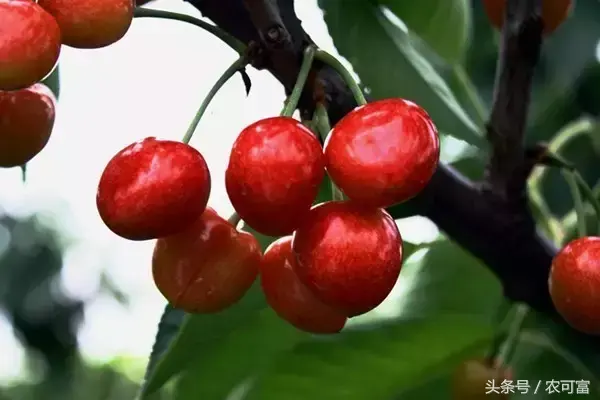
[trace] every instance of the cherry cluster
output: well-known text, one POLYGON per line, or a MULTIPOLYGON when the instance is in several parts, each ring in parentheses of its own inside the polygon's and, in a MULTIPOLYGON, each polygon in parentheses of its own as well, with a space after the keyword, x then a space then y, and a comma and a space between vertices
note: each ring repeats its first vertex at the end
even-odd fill
POLYGON ((390 293, 398 278, 402 263, 402 237, 394 220, 383 208, 409 200, 425 187, 436 169, 439 157, 439 140, 436 128, 427 113, 414 103, 401 99, 386 99, 360 106, 348 114, 332 128, 322 146, 317 134, 300 122, 288 116, 267 118, 251 124, 240 133, 232 147, 225 175, 226 190, 236 213, 229 221, 207 206, 211 189, 211 175, 202 154, 186 143, 148 138, 125 147, 110 160, 101 176, 97 194, 97 205, 101 218, 114 233, 130 240, 157 239, 152 260, 153 276, 158 289, 173 306, 195 313, 217 312, 232 305, 242 298, 259 276, 266 301, 280 317, 300 329, 315 333, 335 333, 343 328, 348 318, 363 314, 378 306, 390 293), (256 232, 278 238, 263 253, 254 234, 236 230, 240 218, 256 232), (331 180, 334 200, 314 205, 327 174, 331 180))
POLYGON ((24 165, 39 153, 49 141, 55 121, 56 99, 50 89, 40 82, 52 72, 58 61, 62 45, 83 49, 93 49, 107 46, 120 40, 128 30, 133 19, 135 0, 113 0, 102 2, 92 2, 80 0, 0 0, 0 167, 7 168, 24 165))

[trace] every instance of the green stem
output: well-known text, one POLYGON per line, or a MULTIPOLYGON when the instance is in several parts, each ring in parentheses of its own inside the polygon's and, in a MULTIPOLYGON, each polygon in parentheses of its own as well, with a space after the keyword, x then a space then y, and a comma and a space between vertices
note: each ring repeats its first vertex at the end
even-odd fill
POLYGON ((460 86, 476 114, 478 121, 478 125, 483 126, 485 124, 488 112, 487 109, 478 93, 476 88, 461 64, 455 64, 452 69, 452 72, 456 81, 460 86))
POLYGON ((27 164, 22 164, 20 168, 21 170, 22 182, 25 183, 26 183, 27 179, 27 164))
MULTIPOLYGON (((545 176, 546 167, 537 167, 531 175, 529 182, 530 200, 543 217, 541 223, 546 231, 557 245, 562 243, 566 234, 562 225, 558 219, 554 216, 542 195, 542 183, 545 176)), ((588 134, 593 131, 595 123, 591 118, 583 118, 563 127, 554 137, 548 146, 548 151, 558 155, 560 155, 562 149, 569 143, 583 134, 588 134)))
MULTIPOLYGON (((576 223, 577 217, 576 211, 572 210, 562 219, 561 224, 567 232, 572 231, 576 223)), ((600 181, 592 190, 593 197, 597 202, 600 198, 600 181)), ((586 215, 589 214, 594 213, 594 209, 587 203, 585 206, 586 215)))
MULTIPOLYGON (((317 130, 324 143, 326 141, 327 137, 331 130, 331 127, 327 111, 324 105, 320 102, 316 104, 316 106, 313 120, 314 120, 317 130)), ((331 179, 331 185, 332 199, 335 201, 344 201, 344 195, 331 179)))
POLYGON ((241 220, 241 217, 236 213, 238 212, 234 212, 228 219, 228 222, 232 224, 236 229, 241 220))
POLYGON ((510 362, 516 349, 523 324, 529 312, 530 308, 524 304, 515 304, 515 314, 508 331, 507 335, 497 359, 499 365, 505 365, 510 362))
POLYGON ((587 235, 587 229, 585 217, 585 212, 581 194, 579 186, 577 180, 575 176, 576 174, 571 171, 565 170, 561 170, 562 173, 570 188, 572 197, 574 202, 575 210, 577 214, 578 232, 579 237, 583 237, 587 235))
POLYGON ((286 104, 281 113, 281 116, 291 117, 295 111, 305 85, 312 66, 316 50, 315 45, 310 45, 305 48, 303 55, 303 59, 299 73, 292 92, 288 98, 286 104))
POLYGON ((248 63, 247 59, 243 56, 232 63, 225 71, 210 90, 197 112, 194 118, 190 124, 184 137, 182 140, 183 143, 189 143, 203 115, 214 97, 222 87, 231 77, 248 63))
MULTIPOLYGON (((600 203, 597 198, 594 190, 590 188, 590 187, 585 180, 578 171, 573 171, 572 173, 583 194, 586 199, 592 206, 595 212, 597 224, 596 231, 597 234, 600 235, 600 203)), ((584 215, 583 219, 585 220, 585 209, 580 212, 584 215)), ((583 204, 581 208, 584 208, 583 204)), ((582 214, 578 214, 578 217, 582 214)))
POLYGON ((213 25, 192 16, 184 14, 160 10, 145 8, 136 8, 134 12, 134 18, 155 18, 173 20, 184 22, 197 26, 212 34, 224 42, 241 56, 246 52, 246 45, 228 33, 213 25))
POLYGON ((315 59, 316 59, 330 66, 334 69, 341 75, 343 79, 350 89, 356 101, 359 106, 367 104, 367 101, 362 91, 352 76, 350 72, 344 66, 340 61, 330 54, 320 49, 315 52, 315 59))

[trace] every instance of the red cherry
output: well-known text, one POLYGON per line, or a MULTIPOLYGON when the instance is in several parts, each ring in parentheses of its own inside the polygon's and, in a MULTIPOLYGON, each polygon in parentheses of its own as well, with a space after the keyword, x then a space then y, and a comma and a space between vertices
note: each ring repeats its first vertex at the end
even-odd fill
POLYGON ((61 41, 61 35, 59 27, 54 18, 36 3, 29 0, 0 0, 0 90, 16 90, 26 88, 41 80, 50 73, 59 58, 61 41))
POLYGON ((188 229, 177 234, 157 240, 153 254, 152 267, 155 284, 166 299, 175 307, 193 313, 211 313, 220 311, 236 303, 250 288, 258 276, 262 255, 258 241, 249 233, 237 231, 233 225, 218 215, 212 208, 208 207, 201 217, 188 229))
POLYGON ((207 165, 202 155, 195 148, 183 143, 150 137, 125 147, 115 155, 108 163, 100 179, 97 195, 97 205, 100 216, 109 229, 118 235, 131 240, 147 240, 175 234, 191 225, 205 211, 211 188, 211 179, 207 165))
POLYGON ((348 317, 339 311, 320 301, 315 296, 299 279, 294 269, 296 262, 295 256, 292 252, 292 236, 287 236, 274 241, 265 252, 260 274, 261 278, 261 285, 267 302, 276 313, 283 319, 299 329, 310 333, 321 334, 338 333, 344 326, 348 317))
POLYGON ((51 90, 43 84, 38 83, 28 88, 14 91, 0 91, 0 167, 9 168, 25 164, 38 154, 47 144, 51 135, 55 119, 56 100, 51 90))
MULTIPOLYGON (((544 24, 544 34, 548 35, 552 33, 567 19, 571 12, 573 7, 573 2, 570 0, 551 0, 542 2, 542 17, 544 24)), ((483 0, 484 10, 493 26, 498 29, 502 29, 504 21, 504 16, 506 5, 506 0, 483 0)))
POLYGON ((552 300, 557 310, 568 323, 575 329, 591 335, 600 335, 600 237, 584 237, 570 242, 553 258, 549 281, 549 288, 552 300))
POLYGON ((283 236, 291 233, 305 217, 315 199, 325 174, 322 147, 311 131, 293 118, 285 117, 275 117, 261 120, 249 126, 242 131, 234 143, 226 172, 226 189, 233 207, 246 223, 260 233, 271 236, 283 236))
POLYGON ((357 108, 349 113, 335 125, 326 140, 325 147, 326 168, 331 178, 342 191, 351 199, 362 204, 375 207, 385 207, 403 202, 415 196, 426 186, 436 169, 439 159, 439 139, 437 129, 428 115, 422 108, 409 101, 401 99, 387 99, 370 103, 357 108))
POLYGON ((116 42, 124 36, 132 23, 135 0, 37 0, 40 5, 56 18, 62 33, 62 43, 71 47, 83 49, 93 49, 107 46, 116 42))
POLYGON ((390 293, 398 278, 402 262, 402 238, 393 218, 383 209, 368 209, 352 202, 327 202, 315 206, 295 233, 292 246, 297 256, 296 272, 303 283, 322 301, 345 312, 349 316, 356 316, 367 312, 378 306, 390 293))

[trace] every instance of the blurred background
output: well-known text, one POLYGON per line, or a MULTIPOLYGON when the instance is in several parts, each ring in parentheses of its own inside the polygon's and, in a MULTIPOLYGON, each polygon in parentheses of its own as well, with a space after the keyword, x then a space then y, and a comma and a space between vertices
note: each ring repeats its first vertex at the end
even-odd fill
MULTIPOLYGON (((106 49, 78 50, 64 47, 60 59, 60 96, 55 128, 48 146, 27 166, 27 184, 23 184, 20 169, 0 170, 0 396, 0 400, 50 399, 50 392, 60 393, 62 385, 75 384, 74 399, 99 400, 132 399, 143 376, 164 302, 151 280, 150 261, 153 242, 129 242, 114 235, 102 224, 95 207, 96 186, 105 164, 118 151, 135 140, 149 136, 180 140, 206 93, 227 66, 236 58, 236 54, 215 38, 194 26, 172 21, 144 19, 135 21, 124 39, 106 49)), ((564 125, 576 118, 600 115, 600 1, 578 0, 574 14, 546 42, 536 81, 530 124, 530 140, 548 140, 564 125)), ((199 126, 191 143, 203 153, 211 170, 213 184, 210 205, 225 217, 233 211, 224 189, 224 169, 232 142, 247 124, 279 112, 285 99, 281 85, 267 73, 248 69, 253 85, 250 95, 246 97, 242 80, 237 75, 219 92, 199 126)), ((486 104, 491 100, 498 39, 482 10, 480 1, 474 0, 470 45, 464 65, 486 104)), ((296 9, 305 29, 322 48, 338 56, 315 0, 296 0, 296 9)), ((576 162, 592 186, 599 178, 600 131, 592 145, 584 139, 568 147, 566 155, 576 162)), ((482 164, 461 141, 446 138, 442 157, 475 179, 481 175, 482 164)), ((399 221, 405 240, 415 244, 434 241, 440 236, 434 225, 424 218, 415 217, 399 221)), ((550 174, 543 187, 551 209, 561 217, 572 209, 567 188, 558 174, 550 174)), ((179 0, 158 0, 148 6, 200 16, 192 6, 179 0)), ((453 87, 458 84, 456 71, 430 53, 428 59, 453 87)))

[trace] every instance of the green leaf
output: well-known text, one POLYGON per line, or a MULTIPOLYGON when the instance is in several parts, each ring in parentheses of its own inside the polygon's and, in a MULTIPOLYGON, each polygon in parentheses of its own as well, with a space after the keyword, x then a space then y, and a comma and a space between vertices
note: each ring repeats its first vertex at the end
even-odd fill
POLYGON ((378 99, 394 97, 402 97, 414 101, 426 109, 439 129, 480 148, 486 147, 482 131, 469 117, 461 107, 446 83, 427 60, 419 54, 411 44, 407 33, 390 21, 378 6, 366 1, 319 0, 329 32, 338 51, 351 63, 363 82, 370 90, 371 95, 378 99))
POLYGON ((440 315, 450 313, 455 313, 475 315, 487 320, 493 318, 502 298, 502 291, 501 284, 493 274, 475 258, 455 244, 447 240, 441 240, 431 244, 423 259, 414 261, 409 260, 403 268, 400 278, 402 291, 397 301, 401 308, 401 318, 440 315))
POLYGON ((157 332, 146 370, 143 382, 140 389, 140 393, 144 393, 149 379, 154 373, 157 364, 163 355, 167 350, 179 331, 186 315, 184 311, 173 308, 171 305, 167 304, 159 322, 157 332))
POLYGON ((57 65, 51 73, 43 80, 41 82, 51 89, 55 96, 57 100, 58 99, 60 94, 60 74, 59 65, 57 65))
POLYGON ((452 64, 461 60, 467 47, 472 23, 471 6, 469 0, 423 0, 419 2, 396 0, 379 0, 379 4, 385 6, 407 25, 409 29, 418 35, 440 56, 452 64))
MULTIPOLYGON (((214 314, 187 314, 176 340, 172 341, 164 356, 157 362, 153 372, 148 374, 147 381, 140 398, 145 398, 162 387, 173 377, 189 367, 191 361, 197 361, 225 336, 242 326, 252 319, 258 317, 259 313, 267 307, 258 279, 253 286, 240 302, 225 310, 214 314)), ((253 233, 259 241, 263 250, 275 239, 255 232, 248 225, 243 224, 242 230, 253 233)))
POLYGON ((435 319, 403 321, 347 330, 333 337, 317 338, 299 343, 290 351, 281 354, 276 363, 271 366, 266 373, 257 377, 245 399, 275 400, 336 399, 350 400, 354 399, 365 400, 389 399, 396 394, 419 384, 441 369, 453 366, 473 351, 477 344, 489 339, 492 333, 488 324, 471 317, 445 315, 435 319))
POLYGON ((187 368, 178 381, 175 389, 174 400, 198 399, 209 400, 221 400, 226 398, 238 384, 270 365, 277 354, 290 349, 301 340, 311 336, 307 333, 301 332, 278 317, 271 309, 267 308, 254 318, 248 320, 245 324, 216 342, 203 357, 201 361, 187 368))

